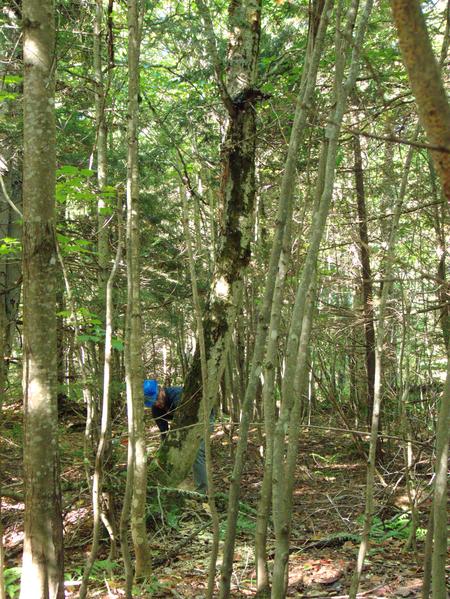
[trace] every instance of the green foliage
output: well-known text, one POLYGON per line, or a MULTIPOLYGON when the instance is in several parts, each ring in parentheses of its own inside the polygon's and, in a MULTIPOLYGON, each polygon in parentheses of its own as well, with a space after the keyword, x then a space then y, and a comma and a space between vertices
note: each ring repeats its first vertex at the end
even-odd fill
POLYGON ((13 440, 16 442, 21 444, 23 439, 23 426, 21 420, 20 422, 16 421, 13 421, 10 427, 8 427, 8 436, 13 440))
POLYGON ((0 102, 1 102, 9 100, 14 100, 17 98, 18 94, 14 92, 4 91, 5 90, 0 90, 0 102))
POLYGON ((165 496, 164 499, 158 499, 157 494, 153 492, 153 488, 147 504, 147 521, 151 522, 153 520, 161 520, 170 528, 174 530, 178 530, 180 526, 180 519, 183 513, 184 503, 183 498, 170 496, 170 495, 165 496), (161 514, 161 509, 164 512, 161 514))
POLYGON ((158 581, 157 577, 153 575, 151 579, 141 584, 137 584, 133 586, 133 594, 137 597, 142 597, 147 596, 151 597, 166 590, 170 586, 166 583, 162 583, 158 581))
POLYGON ((11 568, 6 568, 3 573, 4 577, 6 593, 9 598, 13 599, 17 596, 20 589, 20 585, 21 567, 13 567, 11 568))
MULTIPOLYGON (((236 525, 236 529, 238 534, 249 535, 254 535, 256 528, 256 522, 252 519, 250 519, 247 515, 240 512, 237 519, 236 525)), ((220 526, 219 535, 221 540, 225 540, 226 526, 226 521, 223 521, 220 526)))
POLYGON ((70 165, 64 165, 57 170, 56 201, 61 204, 69 202, 80 205, 81 204, 96 202, 96 194, 93 192, 90 180, 94 173, 92 170, 80 168, 70 165))
MULTIPOLYGON (((89 577, 89 579, 103 582, 105 577, 111 578, 114 570, 118 568, 119 564, 117 562, 106 559, 104 560, 96 560, 93 565, 89 577)), ((82 577, 84 570, 84 566, 75 566, 72 571, 65 574, 65 580, 68 582, 78 582, 82 577)))
POLYGON ((0 240, 0 255, 11 255, 18 254, 22 248, 20 239, 5 237, 0 240))
MULTIPOLYGON (((370 532, 370 536, 371 540, 381 543, 389 539, 397 539, 406 540, 410 535, 412 528, 412 520, 409 512, 406 512, 397 514, 389 520, 383 521, 377 515, 373 519, 372 526, 370 532)), ((426 534, 426 529, 418 528, 416 532, 417 539, 424 539, 426 534)), ((361 517, 357 520, 362 523, 364 517, 361 517)))
POLYGON ((11 74, 5 74, 3 78, 3 83, 6 85, 10 85, 19 84, 23 81, 23 77, 21 75, 11 74))
POLYGON ((60 233, 58 233, 57 238, 62 254, 65 255, 72 253, 78 254, 83 253, 87 253, 89 254, 94 253, 91 248, 91 242, 87 240, 83 239, 74 239, 60 233))

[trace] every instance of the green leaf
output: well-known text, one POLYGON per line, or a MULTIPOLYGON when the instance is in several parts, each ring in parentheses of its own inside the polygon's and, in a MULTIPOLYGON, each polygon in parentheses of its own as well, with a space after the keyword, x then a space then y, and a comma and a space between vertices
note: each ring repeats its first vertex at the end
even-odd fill
POLYGON ((78 341, 81 342, 92 342, 97 343, 102 340, 101 339, 99 336, 86 334, 82 334, 78 335, 78 341))
POLYGON ((22 82, 23 78, 21 75, 15 75, 9 74, 4 77, 4 83, 7 84, 17 84, 22 82))
POLYGON ((21 251, 21 244, 20 240, 15 238, 5 237, 0 240, 0 255, 8 255, 17 253, 21 251))
POLYGON ((106 207, 104 207, 99 209, 99 214, 101 215, 108 216, 113 214, 114 210, 112 208, 106 207))
POLYGON ((113 338, 111 342, 112 347, 118 351, 123 351, 124 347, 124 344, 122 340, 115 338, 113 338))
POLYGON ((95 173, 93 170, 85 168, 86 169, 81 169, 79 170, 79 174, 85 177, 90 177, 94 175, 95 173))
POLYGON ((1 91, 0 92, 0 101, 13 100, 17 98, 18 94, 13 92, 1 91))
POLYGON ((62 175, 71 175, 73 176, 78 174, 80 170, 76 167, 71 165, 65 165, 61 167, 56 172, 57 176, 62 175))

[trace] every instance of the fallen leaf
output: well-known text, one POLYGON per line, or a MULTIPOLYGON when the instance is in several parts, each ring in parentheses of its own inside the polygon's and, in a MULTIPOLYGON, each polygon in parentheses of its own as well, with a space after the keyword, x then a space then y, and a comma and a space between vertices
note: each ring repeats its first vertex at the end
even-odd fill
POLYGON ((346 549, 353 549, 355 548, 355 544, 351 541, 347 541, 343 544, 343 548, 346 549))
POLYGON ((332 584, 341 578, 342 574, 343 574, 342 570, 329 566, 324 566, 317 571, 312 577, 313 582, 318 583, 324 585, 328 585, 332 584))
POLYGON ((408 597, 415 593, 414 592, 413 589, 412 589, 408 587, 399 587, 395 592, 396 595, 402 597, 408 597))

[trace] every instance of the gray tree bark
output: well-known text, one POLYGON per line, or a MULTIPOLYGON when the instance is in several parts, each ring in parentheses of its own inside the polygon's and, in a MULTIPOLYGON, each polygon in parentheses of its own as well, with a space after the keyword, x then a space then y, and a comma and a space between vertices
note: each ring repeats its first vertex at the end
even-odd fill
POLYGON ((348 12, 347 22, 341 41, 338 37, 336 69, 335 107, 326 131, 328 147, 323 191, 319 205, 313 216, 308 251, 296 295, 288 337, 286 355, 286 364, 282 386, 282 393, 280 415, 274 435, 273 511, 276 540, 276 545, 272 593, 272 599, 280 599, 285 596, 285 589, 287 578, 287 567, 289 555, 289 541, 291 512, 290 507, 291 498, 286 495, 287 475, 287 466, 285 462, 285 431, 287 430, 294 400, 294 387, 299 345, 306 306, 307 294, 314 276, 319 248, 324 231, 333 191, 337 152, 340 129, 348 98, 355 84, 359 68, 359 58, 372 7, 372 0, 367 0, 361 12, 353 39, 351 34, 359 2, 354 0, 348 12), (344 74, 346 47, 352 39, 352 51, 348 75, 344 81, 344 74))
MULTIPOLYGON (((295 185, 294 184, 297 155, 305 129, 306 119, 315 84, 322 47, 332 2, 328 2, 321 24, 321 29, 311 59, 309 68, 305 68, 305 74, 297 101, 296 110, 283 177, 276 220, 277 224, 266 278, 267 282, 258 323, 250 372, 242 409, 239 438, 229 495, 226 536, 222 571, 220 596, 225 599, 229 593, 232 569, 240 488, 240 480, 245 459, 248 430, 259 378, 262 372, 263 360, 278 271, 280 267, 280 257, 284 249, 286 256, 289 252, 289 236, 285 234, 285 229, 291 218, 295 185)), ((259 555, 259 573, 264 576, 264 556, 259 555)), ((265 581, 260 579, 261 589, 266 586, 265 581)), ((278 283, 282 289, 283 283, 281 279, 278 283)), ((262 541, 260 527, 260 541, 262 541)))
MULTIPOLYGON (((96 558, 100 539, 100 527, 103 507, 102 502, 102 490, 104 475, 104 457, 110 443, 111 405, 110 392, 110 386, 112 359, 113 308, 113 283, 120 263, 122 250, 122 238, 121 231, 122 227, 121 208, 119 201, 118 212, 118 236, 116 256, 106 287, 105 340, 103 375, 103 396, 99 440, 96 454, 92 488, 93 520, 93 530, 91 548, 85 568, 79 593, 79 599, 85 599, 87 592, 87 587, 91 570, 96 558)), ((116 542, 115 531, 107 519, 105 523, 110 535, 111 543, 115 546, 116 542)))
POLYGON ((219 88, 228 113, 228 129, 221 156, 221 200, 223 217, 220 226, 216 264, 208 300, 204 311, 203 322, 208 370, 207 376, 208 388, 202 391, 200 354, 198 350, 185 380, 182 402, 173 422, 171 434, 167 437, 150 468, 151 476, 163 483, 174 485, 185 478, 194 460, 202 435, 201 415, 215 404, 218 388, 226 363, 226 357, 234 325, 241 303, 244 273, 249 263, 255 190, 256 104, 262 95, 256 87, 257 61, 259 50, 260 20, 260 0, 239 0, 230 4, 230 39, 227 66, 227 84, 214 44, 214 34, 206 5, 199 1, 199 8, 203 11, 206 35, 210 41, 209 47, 216 70, 219 88))
POLYGON ((55 37, 53 0, 23 0, 24 115, 24 170, 23 193, 24 212, 23 237, 23 292, 24 318, 23 335, 24 355, 23 378, 25 439, 24 446, 25 515, 23 560, 20 598, 25 599, 64 599, 62 519, 58 453, 56 391, 57 366, 56 359, 56 314, 57 256, 55 238, 55 132, 54 103, 55 37))
POLYGON ((125 368, 129 426, 128 465, 132 467, 133 473, 127 473, 127 493, 133 493, 130 508, 131 528, 135 557, 135 579, 146 578, 151 575, 152 569, 151 555, 148 542, 145 518, 147 483, 147 461, 144 428, 144 405, 142 399, 143 366, 142 359, 142 329, 140 299, 140 245, 139 222, 139 172, 138 167, 139 61, 142 24, 141 19, 142 4, 137 0, 128 0, 128 22, 129 38, 128 49, 128 148, 127 171, 127 216, 126 239, 127 265, 127 311, 126 315, 125 368), (129 484, 132 479, 131 489, 129 484))
POLYGON ((288 212, 283 234, 283 239, 273 294, 264 364, 264 382, 263 393, 265 436, 265 452, 264 473, 258 510, 255 540, 255 559, 256 563, 258 596, 268 595, 270 588, 266 555, 266 540, 272 490, 273 444, 273 433, 276 421, 274 400, 273 396, 275 377, 276 354, 278 347, 279 330, 285 278, 288 269, 291 250, 291 220, 295 183, 295 167, 298 151, 305 134, 306 119, 316 81, 320 57, 322 53, 325 36, 333 2, 328 1, 321 5, 319 14, 314 15, 319 18, 311 23, 308 50, 305 60, 304 77, 301 83, 285 169, 283 176, 280 201, 280 206, 288 204, 288 212))
POLYGON ((438 419, 436 435, 436 455, 433 509, 433 549, 431 574, 432 572, 432 599, 446 599, 447 595, 446 576, 446 566, 448 541, 447 530, 448 519, 447 504, 447 472, 450 430, 450 356, 448 356, 447 374, 445 386, 442 396, 438 419))
MULTIPOLYGON (((189 268, 191 280, 193 302, 196 319, 201 363, 202 387, 207 389, 208 381, 207 361, 202 316, 203 318, 201 303, 198 289, 192 238, 190 227, 189 213, 185 187, 184 189, 183 180, 180 189, 183 211, 183 227, 188 253, 189 268)), ((210 432, 210 411, 207 405, 203 413, 203 424, 208 492, 208 503, 210 508, 212 521, 213 539, 208 577, 208 584, 206 594, 206 599, 212 599, 214 590, 217 557, 219 548, 219 518, 214 497, 215 489, 213 479, 213 471, 210 432)))
POLYGON ((395 255, 395 248, 402 207, 406 192, 408 177, 414 150, 413 146, 411 146, 406 157, 399 194, 394 209, 387 249, 384 262, 383 275, 384 279, 377 317, 377 326, 375 338, 375 366, 374 395, 366 483, 366 499, 363 530, 357 561, 349 593, 350 599, 355 599, 357 594, 365 557, 369 546, 369 536, 372 523, 374 508, 374 480, 377 443, 379 428, 379 418, 382 402, 382 367, 384 351, 386 340, 386 327, 385 327, 387 303, 392 285, 392 272, 395 255))

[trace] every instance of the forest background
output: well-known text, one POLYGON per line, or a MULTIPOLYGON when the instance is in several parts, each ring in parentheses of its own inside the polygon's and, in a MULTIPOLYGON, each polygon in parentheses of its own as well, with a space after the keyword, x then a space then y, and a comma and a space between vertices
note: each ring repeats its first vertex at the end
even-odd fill
MULTIPOLYGON (((446 94, 450 14, 448 2, 282 1, 183 2, 7 0, 2 8, 0 115, 0 242, 0 381, 2 416, 2 521, 6 528, 1 598, 21 592, 21 599, 74 596, 64 577, 64 538, 73 517, 92 529, 75 559, 78 575, 69 578, 80 598, 99 591, 98 571, 119 583, 109 596, 168 596, 155 569, 155 547, 147 531, 164 528, 164 514, 175 514, 183 501, 201 502, 194 492, 175 490, 186 477, 204 436, 209 479, 210 566, 204 584, 206 596, 232 597, 235 550, 246 508, 255 516, 252 591, 261 597, 311 596, 292 589, 287 576, 291 533, 299 524, 292 500, 298 487, 298 448, 314 444, 311 431, 345 432, 341 442, 367 473, 363 505, 341 540, 359 547, 352 575, 347 577, 349 597, 356 597, 365 561, 388 498, 401 489, 407 500, 399 524, 405 524, 407 561, 424 562, 422 597, 446 598, 447 512, 449 294, 447 281, 450 115, 446 94), (155 377, 164 385, 184 384, 184 396, 171 433, 160 448, 143 405, 142 380, 155 377), (248 497, 249 456, 260 455, 257 481, 248 497), (221 438, 231 447, 227 465, 219 464, 221 438), (216 424, 211 447, 209 413, 216 406, 216 424), (22 568, 16 566, 17 546, 23 553, 22 568), (109 559, 97 558, 108 546, 109 559), (68 510, 79 500, 79 513, 68 510)), ((334 445, 334 460, 344 448, 334 445)))

